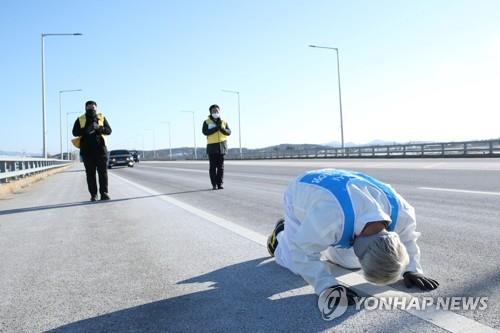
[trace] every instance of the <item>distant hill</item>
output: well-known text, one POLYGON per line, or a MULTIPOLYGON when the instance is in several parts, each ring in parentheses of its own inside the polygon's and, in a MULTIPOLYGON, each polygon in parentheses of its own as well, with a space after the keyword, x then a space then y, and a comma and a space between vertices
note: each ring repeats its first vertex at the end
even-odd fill
MULTIPOLYGON (((395 144, 397 143, 393 141, 379 140, 373 140, 369 142, 361 144, 352 142, 347 142, 343 145, 346 147, 365 146, 385 145, 390 145, 395 144)), ((341 147, 341 143, 338 141, 333 141, 325 144, 326 146, 335 147, 341 147)))
POLYGON ((28 153, 22 152, 4 151, 0 151, 0 156, 18 157, 23 156, 28 156, 33 157, 37 155, 35 154, 28 153))
POLYGON ((266 151, 277 151, 298 150, 312 149, 321 148, 328 148, 327 145, 311 144, 280 144, 278 145, 270 146, 262 148, 252 149, 248 149, 248 151, 259 151, 257 152, 266 151))
MULTIPOLYGON (((429 143, 432 141, 417 141, 403 142, 391 141, 375 139, 366 143, 362 143, 362 144, 350 142, 345 143, 345 147, 349 147, 370 146, 385 146, 389 145, 406 144, 416 144, 429 143)), ((326 146, 335 147, 340 147, 341 143, 337 141, 333 141, 325 144, 326 146)))
POLYGON ((22 156, 22 154, 18 152, 12 152, 4 151, 0 151, 0 156, 22 156))
POLYGON ((25 157, 40 158, 42 157, 41 154, 28 153, 24 152, 6 151, 1 151, 0 149, 0 156, 7 157, 25 157))

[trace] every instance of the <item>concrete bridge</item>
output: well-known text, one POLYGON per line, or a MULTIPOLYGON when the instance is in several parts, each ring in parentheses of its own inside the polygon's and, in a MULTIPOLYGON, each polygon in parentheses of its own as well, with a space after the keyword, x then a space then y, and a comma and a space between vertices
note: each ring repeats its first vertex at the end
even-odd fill
POLYGON ((324 331, 347 332, 484 332, 500 330, 500 270, 498 256, 500 249, 500 159, 314 160, 231 161, 226 164, 225 190, 211 191, 206 162, 142 162, 133 167, 110 170, 110 201, 90 203, 83 168, 78 164, 0 199, 0 332, 158 332, 221 331, 240 332, 301 332, 324 331), (286 183, 304 170, 331 167, 362 171, 393 185, 416 209, 423 267, 426 273, 440 282, 440 288, 428 294, 408 289, 400 282, 388 287, 379 287, 366 283, 359 272, 345 270, 333 265, 331 269, 343 281, 365 296, 409 295, 417 297, 449 297, 488 296, 488 309, 481 311, 420 311, 349 309, 344 315, 330 322, 322 320, 316 304, 317 298, 303 280, 275 264, 263 245, 276 220, 282 215, 282 196, 286 183))

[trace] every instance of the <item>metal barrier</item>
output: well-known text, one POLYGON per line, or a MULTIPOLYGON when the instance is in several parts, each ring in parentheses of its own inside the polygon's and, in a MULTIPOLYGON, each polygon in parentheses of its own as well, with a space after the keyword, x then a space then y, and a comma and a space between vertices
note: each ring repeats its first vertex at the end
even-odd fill
MULTIPOLYGON (((306 148, 298 149, 296 145, 283 145, 260 149, 243 149, 243 159, 298 159, 321 158, 429 158, 438 157, 442 158, 465 157, 477 158, 480 157, 500 157, 500 138, 492 140, 436 143, 415 143, 401 144, 345 147, 344 149, 337 147, 319 146, 312 148, 306 148)), ((174 160, 194 160, 193 148, 186 147, 174 149, 174 160)), ((158 150, 154 159, 152 150, 145 152, 145 157, 140 160, 154 160, 169 161, 169 152, 166 150, 158 150)), ((235 160, 239 160, 240 156, 239 149, 235 148, 230 148, 225 159, 235 160)), ((198 147, 197 152, 198 160, 207 160, 208 158, 204 147, 198 147)))
POLYGON ((0 157, 0 183, 4 183, 33 175, 34 174, 68 165, 74 161, 37 158, 22 158, 0 157))
MULTIPOLYGON (((457 142, 435 143, 402 144, 369 146, 361 146, 341 148, 325 148, 325 147, 301 150, 295 150, 291 144, 291 149, 284 149, 280 150, 276 147, 274 151, 266 150, 245 150, 244 155, 244 159, 284 159, 329 158, 423 158, 442 157, 446 158, 459 157, 500 157, 500 139, 494 140, 475 141, 457 142)), ((226 157, 228 159, 240 159, 239 154, 230 152, 226 157)))

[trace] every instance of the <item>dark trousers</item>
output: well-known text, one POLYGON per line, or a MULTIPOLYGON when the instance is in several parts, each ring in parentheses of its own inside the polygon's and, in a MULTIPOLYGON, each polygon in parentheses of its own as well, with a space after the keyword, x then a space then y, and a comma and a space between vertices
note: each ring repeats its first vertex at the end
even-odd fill
POLYGON ((99 192, 102 196, 103 193, 108 193, 108 185, 107 162, 107 156, 100 156, 96 157, 92 156, 82 156, 85 168, 87 181, 88 189, 91 195, 97 195, 97 191, 96 172, 97 171, 99 179, 99 192))
POLYGON ((219 186, 223 184, 224 162, 224 155, 222 154, 209 154, 209 161, 210 165, 209 169, 209 173, 212 186, 216 186, 217 185, 219 186))

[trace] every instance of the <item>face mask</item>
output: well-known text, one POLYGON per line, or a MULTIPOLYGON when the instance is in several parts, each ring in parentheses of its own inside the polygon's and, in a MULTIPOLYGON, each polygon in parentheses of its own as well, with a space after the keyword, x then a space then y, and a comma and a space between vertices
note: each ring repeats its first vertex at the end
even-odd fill
POLYGON ((214 119, 218 119, 219 118, 219 114, 217 113, 213 113, 212 116, 214 119))

